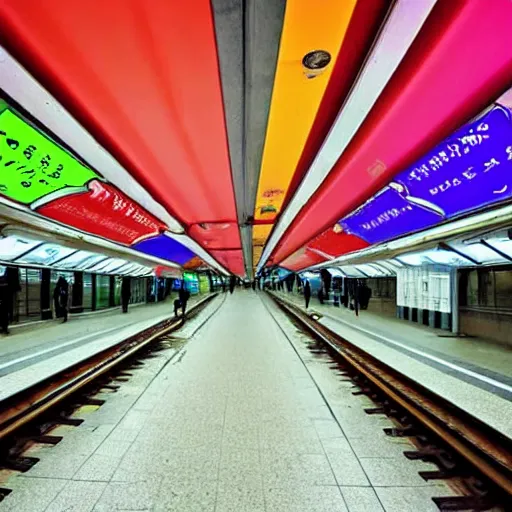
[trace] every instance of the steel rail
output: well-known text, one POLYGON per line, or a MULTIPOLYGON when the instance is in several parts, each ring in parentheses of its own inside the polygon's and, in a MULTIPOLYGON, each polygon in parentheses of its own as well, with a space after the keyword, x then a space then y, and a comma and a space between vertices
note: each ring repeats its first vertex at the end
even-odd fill
MULTIPOLYGON (((45 380, 6 399, 7 405, 0 414, 0 441, 11 435, 18 430, 67 398, 95 380, 109 372, 116 366, 136 354, 160 337, 182 325, 182 318, 170 318, 162 321, 133 335, 126 339, 85 359, 45 380)), ((197 314, 218 294, 214 292, 190 308, 189 313, 197 314)))
POLYGON ((458 407, 387 365, 319 323, 307 315, 298 307, 270 293, 274 301, 287 313, 333 349, 352 367, 375 385, 386 396, 393 402, 397 403, 427 429, 434 433, 455 451, 502 490, 512 497, 512 441, 458 407))

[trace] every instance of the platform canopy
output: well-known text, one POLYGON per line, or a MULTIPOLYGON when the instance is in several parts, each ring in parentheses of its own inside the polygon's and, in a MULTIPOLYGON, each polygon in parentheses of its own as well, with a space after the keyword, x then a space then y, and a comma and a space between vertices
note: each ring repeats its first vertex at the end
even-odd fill
POLYGON ((0 200, 1 216, 16 220, 23 213, 112 244, 188 268, 206 266, 222 273, 250 277, 268 267, 279 266, 295 272, 506 204, 512 200, 512 103, 506 93, 512 82, 512 2, 508 0, 322 0, 195 0, 106 0, 1 0, 0 5, 0 200))

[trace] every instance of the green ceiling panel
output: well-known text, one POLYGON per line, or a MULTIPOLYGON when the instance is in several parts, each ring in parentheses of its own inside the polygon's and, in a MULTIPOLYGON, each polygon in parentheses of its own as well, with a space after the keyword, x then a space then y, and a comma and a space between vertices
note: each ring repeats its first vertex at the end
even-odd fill
POLYGON ((25 204, 29 204, 49 194, 69 188, 84 187, 91 179, 98 178, 97 174, 83 165, 57 144, 41 133, 0 101, 0 193, 14 200, 25 204))

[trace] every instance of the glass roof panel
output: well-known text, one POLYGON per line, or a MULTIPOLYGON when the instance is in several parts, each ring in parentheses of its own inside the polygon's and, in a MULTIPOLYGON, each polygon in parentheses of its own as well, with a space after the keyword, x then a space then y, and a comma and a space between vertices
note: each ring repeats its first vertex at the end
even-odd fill
POLYGON ((64 259, 58 263, 58 268, 66 268, 75 269, 78 265, 82 265, 96 254, 86 251, 80 250, 72 254, 64 259))
POLYGON ((383 271, 379 270, 368 264, 360 264, 355 267, 361 272, 362 272, 370 277, 377 277, 382 276, 384 275, 383 271))
POLYGON ((358 266, 347 265, 345 265, 340 267, 342 271, 346 274, 347 277, 356 278, 365 278, 369 276, 360 270, 359 271, 358 266))
POLYGON ((422 253, 410 253, 408 254, 401 254, 399 257, 395 258, 397 260, 402 263, 406 265, 416 266, 420 266, 424 263, 424 259, 421 254, 422 253))
POLYGON ((73 253, 76 249, 72 249, 56 244, 46 243, 37 247, 23 256, 17 259, 18 263, 34 264, 39 265, 49 265, 73 253))
POLYGON ((458 243, 454 243, 450 242, 450 245, 457 249, 460 252, 468 256, 477 262, 482 264, 501 263, 505 262, 505 260, 495 252, 484 245, 480 243, 468 244, 458 243))
POLYGON ((512 258, 512 240, 508 239, 507 240, 503 239, 494 239, 486 241, 491 245, 503 253, 507 255, 512 258))
POLYGON ((102 272, 105 273, 112 273, 127 263, 127 261, 123 259, 113 258, 107 265, 102 268, 102 272))
POLYGON ((389 275, 396 275, 396 272, 397 268, 393 263, 392 261, 387 260, 385 261, 381 260, 377 262, 373 265, 377 265, 381 268, 383 268, 388 271, 389 275))
POLYGON ((465 266, 472 263, 466 259, 454 252, 446 250, 428 250, 421 253, 424 257, 436 263, 452 266, 465 266))
POLYGON ((104 268, 112 262, 113 258, 109 258, 100 261, 99 260, 97 264, 86 268, 87 272, 98 272, 103 271, 104 268))
POLYGON ((11 261, 23 254, 32 249, 42 242, 25 239, 18 237, 13 236, 9 236, 4 238, 0 239, 0 260, 7 261, 11 261))

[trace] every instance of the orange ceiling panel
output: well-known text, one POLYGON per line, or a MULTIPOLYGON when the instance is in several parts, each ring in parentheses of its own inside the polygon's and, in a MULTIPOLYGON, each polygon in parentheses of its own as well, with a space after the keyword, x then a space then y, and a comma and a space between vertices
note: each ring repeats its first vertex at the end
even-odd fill
POLYGON ((336 59, 356 4, 356 0, 323 0, 321 7, 313 0, 289 0, 287 4, 268 123, 254 216, 256 220, 274 220, 279 213, 319 107, 332 73, 333 63, 336 59), (316 50, 322 50, 330 54, 331 60, 321 72, 315 75, 302 64, 305 55, 316 50))

